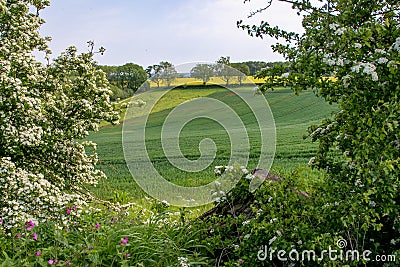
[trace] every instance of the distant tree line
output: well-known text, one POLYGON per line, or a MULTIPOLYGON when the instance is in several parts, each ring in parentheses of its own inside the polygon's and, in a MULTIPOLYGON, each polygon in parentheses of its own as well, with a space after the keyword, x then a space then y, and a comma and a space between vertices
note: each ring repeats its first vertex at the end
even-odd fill
POLYGON ((256 76, 259 72, 277 65, 287 68, 288 65, 284 62, 270 62, 268 63, 260 61, 253 61, 234 63, 230 63, 230 56, 222 56, 213 64, 198 64, 191 69, 190 76, 197 79, 202 80, 204 85, 214 76, 219 77, 228 85, 232 81, 236 79, 241 86, 243 82, 248 76, 256 76))
POLYGON ((105 72, 107 79, 110 83, 113 94, 111 97, 112 100, 123 99, 132 96, 141 85, 146 82, 147 78, 147 74, 143 68, 143 67, 133 63, 128 63, 121 66, 99 66, 99 70, 100 69, 105 72))
MULTIPOLYGON (((170 87, 173 81, 182 76, 177 71, 172 63, 165 61, 161 61, 160 63, 149 66, 145 69, 141 66, 134 63, 129 63, 119 66, 108 66, 106 65, 98 66, 98 68, 105 72, 107 79, 110 83, 113 94, 111 97, 112 100, 122 99, 130 97, 142 86, 146 89, 150 89, 150 85, 147 80, 154 82, 159 88, 162 84, 170 87)), ((229 56, 222 56, 213 64, 198 64, 190 70, 190 77, 198 79, 202 81, 204 85, 214 76, 220 77, 227 85, 236 80, 241 85, 248 75, 254 76, 265 69, 281 64, 283 68, 286 68, 286 63, 282 62, 274 62, 252 61, 232 63, 229 56)))

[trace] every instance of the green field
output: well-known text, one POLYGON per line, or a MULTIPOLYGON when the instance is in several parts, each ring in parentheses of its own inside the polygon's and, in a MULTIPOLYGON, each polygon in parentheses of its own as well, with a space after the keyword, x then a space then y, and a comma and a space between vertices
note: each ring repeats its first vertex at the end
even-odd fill
MULTIPOLYGON (((218 87, 209 87, 202 89, 175 89, 168 92, 156 104, 152 110, 146 125, 146 144, 151 161, 159 173, 168 180, 178 185, 191 186, 205 185, 215 179, 214 166, 219 165, 227 165, 230 155, 230 142, 228 134, 221 125, 209 119, 202 118, 188 122, 179 134, 179 143, 182 154, 188 159, 195 160, 200 157, 199 142, 205 138, 210 138, 215 142, 217 149, 216 157, 207 169, 193 173, 181 171, 170 163, 164 153, 161 143, 161 130, 164 121, 173 108, 191 99, 202 97, 210 97, 221 101, 232 107, 244 122, 250 140, 250 159, 247 167, 252 170, 257 164, 261 146, 260 133, 254 116, 247 105, 241 102, 239 98, 226 89, 218 87)), ((265 94, 274 117, 276 128, 276 152, 272 169, 290 171, 300 165, 306 165, 309 159, 316 151, 317 144, 312 144, 309 139, 303 139, 309 126, 317 123, 329 115, 335 108, 314 95, 311 91, 306 91, 297 96, 290 89, 281 88, 265 94)), ((104 171, 108 178, 99 185, 94 191, 100 198, 113 199, 117 195, 124 195, 127 200, 141 199, 145 194, 136 184, 125 163, 122 144, 122 124, 115 126, 106 125, 98 132, 91 134, 88 139, 98 143, 97 151, 100 159, 100 168, 104 171)), ((149 104, 153 98, 164 91, 156 90, 151 93, 136 96, 149 104)), ((128 115, 125 119, 130 120, 140 119, 141 115, 140 108, 138 113, 128 115)), ((250 93, 252 88, 239 88, 250 93)))

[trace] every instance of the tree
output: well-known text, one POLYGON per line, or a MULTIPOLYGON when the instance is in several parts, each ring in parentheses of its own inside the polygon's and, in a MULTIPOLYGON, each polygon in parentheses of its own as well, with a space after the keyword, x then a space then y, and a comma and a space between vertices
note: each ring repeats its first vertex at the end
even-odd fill
POLYGON ((143 68, 143 67, 133 63, 127 63, 121 66, 99 66, 105 72, 110 83, 115 85, 122 89, 130 89, 135 91, 145 82, 147 78, 147 74, 143 68))
POLYGON ((160 84, 162 80, 162 68, 160 65, 156 64, 154 65, 148 66, 146 69, 146 73, 147 73, 150 80, 157 84, 157 87, 160 87, 160 84))
POLYGON ((247 61, 242 63, 246 65, 249 67, 249 75, 253 76, 257 74, 256 73, 264 68, 269 67, 267 66, 271 63, 267 63, 262 61, 247 61))
POLYGON ((250 73, 250 69, 249 68, 246 64, 242 63, 231 63, 230 66, 235 69, 238 70, 237 76, 236 76, 238 81, 241 86, 244 79, 245 80, 250 73))
MULTIPOLYGON (((326 172, 331 182, 331 189, 336 191, 340 205, 335 212, 338 225, 335 234, 345 236, 358 248, 367 247, 376 248, 376 253, 394 251, 396 242, 392 237, 399 236, 400 223, 399 196, 400 158, 400 101, 400 68, 399 63, 400 41, 400 1, 392 1, 326 0, 316 5, 307 0, 291 0, 293 8, 303 15, 304 34, 288 32, 265 22, 258 26, 245 25, 242 21, 238 21, 238 26, 248 31, 249 35, 261 37, 267 35, 277 39, 282 38, 285 42, 274 45, 273 50, 282 54, 289 63, 291 72, 284 74, 282 69, 266 69, 258 76, 267 78, 264 90, 289 81, 296 93, 310 88, 327 101, 338 105, 338 112, 334 113, 332 118, 326 119, 319 125, 310 127, 310 138, 320 143, 317 155, 310 160, 310 164, 326 172), (327 73, 334 78, 326 77, 327 73)), ((269 6, 273 1, 267 1, 269 6)))
POLYGON ((174 80, 178 77, 178 74, 173 64, 169 62, 163 61, 158 64, 153 65, 146 68, 146 71, 149 77, 149 79, 157 84, 157 87, 160 87, 161 82, 163 81, 167 84, 168 88, 174 80))
POLYGON ((171 83, 178 77, 178 74, 173 64, 169 62, 163 61, 158 65, 161 67, 161 79, 164 80, 168 87, 170 87, 171 83))
POLYGON ((108 80, 112 86, 113 93, 112 98, 114 100, 117 98, 126 98, 132 96, 135 91, 147 80, 147 74, 143 67, 133 63, 128 63, 121 66, 99 66, 98 68, 104 71, 108 80))
POLYGON ((221 77, 226 83, 226 85, 229 85, 230 80, 238 73, 234 69, 229 66, 231 64, 230 61, 230 57, 228 56, 226 57, 221 57, 217 60, 215 68, 215 72, 217 76, 221 77))
POLYGON ((191 69, 190 73, 191 77, 202 80, 204 86, 209 81, 214 74, 214 66, 210 64, 197 64, 196 66, 191 69))
POLYGON ((64 223, 80 213, 89 196, 85 187, 89 184, 96 184, 99 179, 106 176, 94 166, 98 160, 94 143, 77 141, 88 135, 89 131, 96 131, 100 122, 104 120, 115 121, 117 117, 109 100, 110 92, 104 72, 95 68, 93 58, 93 42, 89 42, 89 53, 78 54, 76 47, 70 47, 51 63, 46 66, 36 60, 32 52, 36 50, 45 52, 47 57, 50 52, 44 39, 39 35, 39 26, 45 22, 39 17, 39 11, 49 4, 48 1, 13 0, 0 2, 0 37, 1 41, 0 52, 0 148, 0 217, 5 227, 9 229, 27 221, 40 222, 51 219, 61 219, 64 223), (92 154, 86 154, 86 148, 91 148, 92 154))

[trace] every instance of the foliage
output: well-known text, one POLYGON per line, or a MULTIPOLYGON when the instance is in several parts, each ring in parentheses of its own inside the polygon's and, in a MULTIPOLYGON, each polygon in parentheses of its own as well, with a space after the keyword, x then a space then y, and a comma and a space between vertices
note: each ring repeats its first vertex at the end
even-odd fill
POLYGON ((310 164, 326 172, 332 185, 331 189, 337 193, 337 201, 342 201, 347 213, 335 209, 333 218, 341 227, 339 234, 345 235, 350 242, 360 249, 370 240, 374 240, 374 252, 388 253, 394 251, 390 240, 400 234, 399 189, 400 134, 399 127, 400 107, 399 103, 400 83, 399 77, 400 27, 399 21, 400 11, 400 1, 375 1, 335 0, 323 1, 317 5, 307 0, 288 0, 303 18, 304 33, 300 34, 286 31, 265 22, 258 26, 250 26, 238 21, 238 26, 248 31, 249 34, 261 37, 267 35, 284 41, 273 46, 274 51, 281 53, 290 64, 290 74, 278 68, 265 70, 261 75, 267 77, 266 89, 285 83, 290 83, 296 93, 311 88, 328 102, 338 104, 340 110, 334 113, 333 118, 324 120, 319 126, 310 127, 311 140, 319 142, 319 149, 315 157, 310 160, 310 164), (332 75, 336 79, 326 79, 326 75, 332 75))
MULTIPOLYGON (((341 221, 340 216, 348 216, 348 201, 337 199, 336 188, 341 186, 321 172, 314 172, 307 168, 298 168, 291 171, 280 170, 279 175, 284 179, 280 182, 266 181, 257 191, 252 194, 248 191, 249 182, 253 177, 245 171, 242 178, 234 189, 227 194, 219 204, 220 209, 228 212, 217 214, 197 222, 196 226, 200 228, 208 227, 208 233, 203 242, 215 249, 208 252, 202 251, 203 255, 213 258, 215 266, 301 266, 354 266, 365 263, 369 266, 374 263, 374 259, 379 259, 378 251, 372 251, 365 260, 362 255, 364 251, 371 250, 377 245, 376 240, 367 240, 349 243, 344 247, 338 247, 338 241, 348 239, 348 233, 342 233, 341 221), (351 256, 347 251, 358 250, 361 256, 351 256), (307 192, 312 197, 305 197, 299 194, 300 190, 307 192), (242 204, 250 207, 241 212, 237 212, 242 204), (334 253, 329 254, 322 251, 330 250, 334 253), (285 254, 278 254, 282 250, 285 254), (285 261, 279 260, 285 257, 285 261)), ((379 263, 391 266, 398 266, 398 260, 395 243, 399 241, 398 237, 393 237, 391 243, 392 254, 383 254, 387 260, 379 263)), ((225 167, 225 172, 230 168, 225 167)))
POLYGON ((160 86, 161 81, 164 81, 168 87, 170 87, 172 82, 178 77, 178 74, 173 64, 169 62, 163 61, 158 64, 147 67, 146 71, 149 77, 149 79, 157 84, 157 87, 161 87, 160 86))
POLYGON ((215 67, 215 74, 220 77, 225 81, 226 85, 229 85, 230 80, 235 76, 238 76, 238 71, 230 67, 231 61, 230 63, 230 58, 229 56, 225 57, 221 56, 217 61, 215 67))
POLYGON ((243 80, 245 80, 250 73, 250 69, 249 68, 246 64, 242 63, 231 63, 230 66, 231 67, 239 71, 238 76, 237 74, 237 79, 240 85, 242 85, 243 80))
POLYGON ((162 79, 164 80, 168 87, 170 87, 172 82, 178 77, 178 74, 173 64, 168 62, 160 62, 160 65, 162 69, 161 76, 162 79))
POLYGON ((113 91, 112 100, 119 98, 121 99, 126 98, 132 96, 135 91, 138 90, 141 85, 146 82, 147 78, 147 74, 143 68, 143 67, 133 63, 127 63, 121 66, 99 66, 98 68, 105 72, 107 79, 111 85, 111 90, 113 91))
POLYGON ((210 64, 197 64, 196 66, 191 69, 190 74, 191 77, 202 80, 203 81, 203 85, 206 85, 207 82, 210 81, 211 77, 213 77, 214 71, 214 66, 210 64))
POLYGON ((273 63, 268 62, 268 63, 261 61, 246 61, 241 63, 244 64, 248 66, 249 70, 249 75, 254 76, 256 75, 256 73, 265 68, 271 65, 273 63))
MULTIPOLYGON (((64 212, 68 206, 75 206, 73 213, 77 217, 88 196, 85 188, 86 184, 96 184, 99 178, 105 177, 103 173, 94 167, 97 161, 96 144, 89 142, 80 143, 75 140, 86 137, 90 131, 96 131, 100 122, 104 120, 112 121, 116 119, 109 99, 110 93, 104 73, 93 67, 93 52, 78 54, 75 47, 70 47, 50 64, 46 66, 36 61, 32 53, 35 49, 49 53, 45 39, 40 36, 38 30, 43 21, 38 15, 40 10, 48 5, 48 1, 13 1, 0 1, 0 30, 1 36, 0 57, 1 63, 0 82, 0 183, 0 218, 7 229, 14 227, 20 222, 34 221, 36 223, 55 218, 65 219, 64 212), (36 8, 37 14, 32 13, 36 8), (85 149, 92 152, 87 154, 85 149)), ((90 43, 92 50, 94 43, 90 43)))
POLYGON ((0 265, 5 266, 47 266, 51 265, 60 266, 179 266, 179 262, 184 259, 192 266, 208 266, 209 259, 200 256, 197 252, 201 249, 200 240, 205 230, 200 228, 194 230, 187 226, 187 217, 188 211, 174 209, 164 203, 149 200, 143 205, 136 204, 119 212, 103 209, 91 208, 82 213, 80 223, 69 227, 59 225, 49 222, 38 225, 32 222, 21 225, 7 234, 0 228, 0 265))

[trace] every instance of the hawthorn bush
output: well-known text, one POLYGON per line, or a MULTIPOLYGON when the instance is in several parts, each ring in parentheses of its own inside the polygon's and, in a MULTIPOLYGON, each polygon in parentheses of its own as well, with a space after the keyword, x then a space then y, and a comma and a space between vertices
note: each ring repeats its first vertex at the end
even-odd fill
POLYGON ((97 157, 95 150, 95 144, 88 142, 81 143, 76 141, 87 136, 90 131, 96 131, 100 122, 104 120, 113 121, 117 119, 109 99, 110 92, 104 73, 95 68, 93 63, 93 50, 79 55, 75 47, 70 47, 50 64, 45 65, 37 61, 32 51, 43 51, 47 58, 51 52, 45 43, 50 39, 41 37, 38 32, 40 25, 44 23, 38 13, 50 2, 45 0, 0 0, 0 7, 0 129, 0 217, 3 227, 9 229, 21 223, 32 221, 36 223, 52 219, 61 219, 65 224, 67 219, 66 212, 78 216, 88 197, 85 185, 94 184, 105 174, 95 168, 97 157), (87 154, 85 149, 91 150, 92 154, 87 154))

